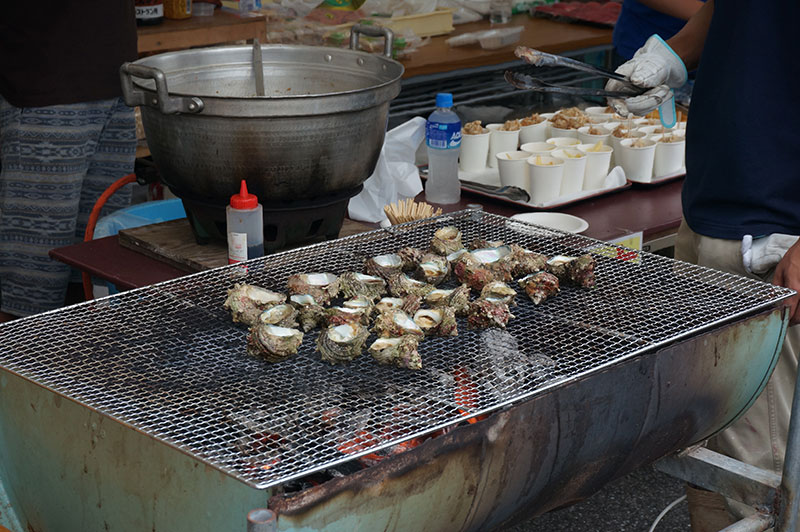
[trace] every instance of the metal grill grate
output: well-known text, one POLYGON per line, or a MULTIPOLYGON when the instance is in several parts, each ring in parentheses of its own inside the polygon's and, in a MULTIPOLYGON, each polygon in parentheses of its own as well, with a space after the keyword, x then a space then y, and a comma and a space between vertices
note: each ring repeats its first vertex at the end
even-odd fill
POLYGON ((770 307, 793 293, 786 289, 645 253, 626 261, 615 256, 631 252, 581 236, 558 232, 476 211, 463 212, 298 249, 251 261, 245 280, 237 266, 213 270, 5 324, 0 327, 1 363, 5 368, 149 434, 253 486, 261 489, 291 480, 520 400, 611 364, 758 309, 770 307), (428 338, 419 345, 425 368, 414 372, 376 365, 366 353, 346 367, 324 364, 314 350, 316 332, 306 334, 300 353, 282 363, 270 364, 245 353, 246 329, 232 323, 222 304, 228 288, 238 280, 284 291, 288 275, 299 272, 360 270, 366 258, 407 246, 426 247, 436 227, 458 225, 466 243, 477 237, 499 239, 550 255, 590 252, 597 254, 597 286, 591 290, 568 288, 537 308, 522 294, 507 330, 469 330, 460 318, 458 338, 428 338))

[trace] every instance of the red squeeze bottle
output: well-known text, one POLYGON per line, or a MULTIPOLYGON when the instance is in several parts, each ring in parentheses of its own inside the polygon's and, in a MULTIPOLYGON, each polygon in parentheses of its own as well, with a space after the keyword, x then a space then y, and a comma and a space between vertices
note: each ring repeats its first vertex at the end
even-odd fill
POLYGON ((264 252, 263 239, 263 210, 256 196, 248 192, 245 180, 241 180, 240 192, 231 196, 230 203, 226 210, 228 252, 228 263, 231 264, 263 256, 264 252))

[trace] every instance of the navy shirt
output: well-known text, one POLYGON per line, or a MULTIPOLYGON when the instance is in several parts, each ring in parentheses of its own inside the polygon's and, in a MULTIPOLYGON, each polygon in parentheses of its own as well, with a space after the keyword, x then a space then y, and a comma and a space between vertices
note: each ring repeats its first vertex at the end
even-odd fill
POLYGON ((665 40, 671 37, 681 29, 685 23, 684 20, 666 15, 652 9, 640 3, 636 0, 624 0, 621 12, 615 25, 613 33, 613 45, 619 55, 626 60, 630 59, 652 34, 658 34, 665 40))
POLYGON ((797 96, 800 82, 800 43, 797 26, 800 4, 797 0, 777 0, 766 2, 754 0, 716 0, 714 13, 698 70, 689 113, 686 149, 687 174, 682 193, 683 213, 688 225, 697 233, 716 238, 739 239, 747 233, 757 237, 773 233, 800 234, 800 100, 797 96))
POLYGON ((119 68, 123 62, 137 60, 137 32, 133 0, 83 0, 79 2, 65 2, 61 0, 21 1, 3 2, 3 11, 0 17, 0 94, 12 105, 18 107, 37 107, 109 99, 122 95, 119 68))

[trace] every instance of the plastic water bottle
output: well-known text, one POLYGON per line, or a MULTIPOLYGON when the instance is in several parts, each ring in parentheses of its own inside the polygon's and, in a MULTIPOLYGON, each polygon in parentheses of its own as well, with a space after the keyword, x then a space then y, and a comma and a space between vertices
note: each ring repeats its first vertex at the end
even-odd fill
POLYGON ((428 156, 428 174, 425 189, 426 202, 442 204, 450 204, 459 202, 461 190, 458 175, 458 158, 460 150, 461 136, 461 121, 457 114, 452 110, 453 100, 452 93, 438 93, 436 97, 436 110, 429 116, 426 126, 426 141, 428 156))
POLYGON ((226 209, 227 234, 228 246, 228 263, 231 264, 262 256, 264 255, 263 229, 263 209, 255 195, 248 193, 246 182, 242 179, 240 192, 231 197, 230 204, 226 209))

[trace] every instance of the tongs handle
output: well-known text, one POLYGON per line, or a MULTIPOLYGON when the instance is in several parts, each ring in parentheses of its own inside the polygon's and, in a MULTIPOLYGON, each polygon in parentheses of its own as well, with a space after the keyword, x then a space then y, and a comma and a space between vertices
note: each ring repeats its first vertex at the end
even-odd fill
POLYGON ((631 83, 629 79, 622 75, 612 71, 586 63, 567 57, 551 54, 526 47, 521 46, 516 48, 515 55, 527 63, 537 66, 562 66, 598 75, 602 77, 619 81, 638 92, 642 92, 642 88, 631 83))
POLYGON ((503 76, 507 82, 516 88, 524 90, 530 90, 540 92, 564 94, 579 96, 594 96, 610 98, 624 98, 636 95, 636 93, 625 91, 610 91, 585 87, 565 86, 555 86, 541 80, 518 72, 506 71, 503 76))

